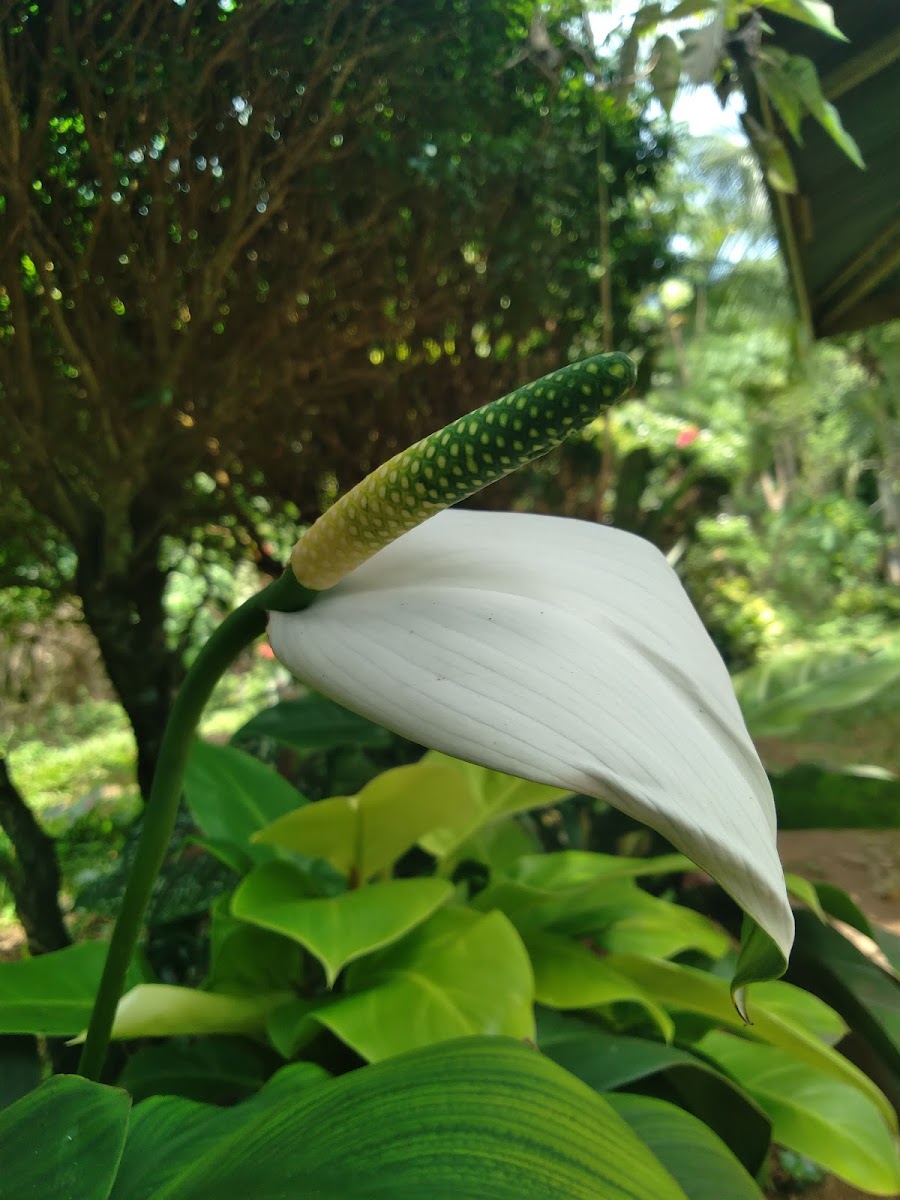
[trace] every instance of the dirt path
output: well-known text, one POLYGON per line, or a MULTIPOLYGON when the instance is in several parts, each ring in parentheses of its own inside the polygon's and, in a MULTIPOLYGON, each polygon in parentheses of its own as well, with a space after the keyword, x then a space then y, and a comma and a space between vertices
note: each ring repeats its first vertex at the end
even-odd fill
POLYGON ((900 830, 873 831, 869 830, 810 830, 782 832, 779 836, 779 851, 786 870, 796 873, 815 881, 826 881, 845 890, 873 921, 900 935, 900 830))

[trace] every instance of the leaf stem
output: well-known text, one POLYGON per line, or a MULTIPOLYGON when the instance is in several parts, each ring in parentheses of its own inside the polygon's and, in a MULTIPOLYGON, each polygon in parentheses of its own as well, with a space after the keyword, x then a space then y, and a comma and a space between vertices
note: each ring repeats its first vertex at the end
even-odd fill
POLYGON ((89 1079, 100 1079, 117 1007, 159 870, 163 862, 175 825, 188 757, 202 712, 217 682, 240 653, 265 631, 268 608, 296 611, 307 606, 315 594, 302 588, 289 572, 245 602, 223 621, 205 644, 184 679, 167 722, 135 856, 112 937, 79 1064, 79 1074, 89 1079))

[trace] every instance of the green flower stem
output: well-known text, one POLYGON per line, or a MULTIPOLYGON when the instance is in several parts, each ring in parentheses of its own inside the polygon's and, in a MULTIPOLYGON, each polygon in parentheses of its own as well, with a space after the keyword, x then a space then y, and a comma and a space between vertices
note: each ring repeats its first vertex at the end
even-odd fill
POLYGON ((79 1074, 89 1079, 99 1079, 103 1066, 119 999, 141 930, 146 910, 175 826, 190 749, 205 705, 220 678, 240 653, 265 631, 268 610, 297 611, 307 606, 315 594, 299 586, 289 571, 247 601, 224 620, 207 641, 187 674, 177 696, 166 727, 134 861, 111 940, 79 1065, 79 1074))

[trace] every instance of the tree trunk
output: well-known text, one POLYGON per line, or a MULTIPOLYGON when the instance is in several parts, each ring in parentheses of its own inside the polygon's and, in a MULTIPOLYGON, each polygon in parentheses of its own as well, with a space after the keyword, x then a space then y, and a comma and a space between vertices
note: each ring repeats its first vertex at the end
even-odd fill
POLYGON ((167 646, 164 627, 165 613, 163 599, 167 576, 158 566, 158 547, 154 544, 143 554, 141 562, 129 564, 129 570, 114 572, 105 570, 96 556, 85 553, 79 555, 77 582, 86 621, 96 637, 108 676, 128 716, 137 743, 137 778, 144 800, 148 798, 161 742, 171 704, 182 673, 179 656, 167 646))
POLYGON ((60 873, 54 840, 43 830, 11 779, 5 758, 0 755, 0 824, 13 847, 13 858, 0 858, 0 871, 6 879, 12 892, 17 914, 26 934, 30 953, 36 955, 66 947, 71 942, 59 905, 60 873))

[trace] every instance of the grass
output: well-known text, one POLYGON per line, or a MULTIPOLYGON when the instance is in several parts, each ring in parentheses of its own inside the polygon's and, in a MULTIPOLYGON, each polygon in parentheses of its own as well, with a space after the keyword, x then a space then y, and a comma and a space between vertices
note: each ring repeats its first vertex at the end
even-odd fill
MULTIPOLYGON (((88 701, 76 706, 53 706, 46 711, 39 729, 33 719, 21 722, 7 756, 14 782, 36 812, 52 827, 70 810, 103 788, 108 796, 117 793, 137 795, 134 774, 136 754, 134 739, 122 707, 114 701, 88 701)), ((224 741, 259 709, 274 702, 278 668, 267 662, 257 662, 248 670, 227 675, 218 686, 201 727, 202 736, 224 741)))
MULTIPOLYGON (((135 779, 136 750, 133 735, 122 707, 114 701, 89 700, 77 705, 54 705, 42 713, 39 724, 33 715, 22 714, 9 732, 10 745, 7 754, 12 780, 49 833, 57 838, 65 891, 72 895, 83 880, 119 854, 125 830, 140 810, 140 798, 135 779)), ((202 736, 223 742, 258 711, 277 700, 277 688, 288 676, 272 661, 252 659, 247 667, 227 674, 218 685, 201 726, 202 736)), ((0 927, 15 920, 11 897, 0 880, 0 927)), ((0 832, 0 849, 8 844, 0 832)))

